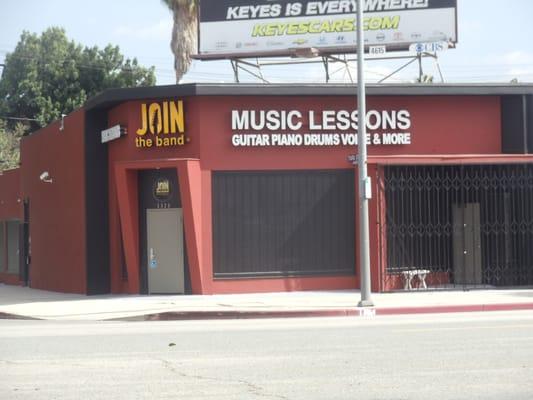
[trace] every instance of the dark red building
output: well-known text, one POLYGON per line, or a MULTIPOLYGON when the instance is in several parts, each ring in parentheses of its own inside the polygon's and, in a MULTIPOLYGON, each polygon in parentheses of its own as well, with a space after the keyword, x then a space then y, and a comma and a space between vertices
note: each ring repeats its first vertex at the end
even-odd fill
MULTIPOLYGON (((0 281, 49 290, 82 293, 193 293, 198 294, 353 288, 359 287, 357 236, 357 176, 349 156, 356 154, 357 110, 354 86, 338 85, 188 85, 112 90, 90 100, 85 107, 23 139, 20 168, 0 175, 0 281)), ((533 284, 533 91, 533 85, 468 85, 369 86, 367 116, 369 164, 373 193, 370 208, 372 290, 383 291, 403 288, 410 271, 424 271, 429 288, 525 286, 533 284)))

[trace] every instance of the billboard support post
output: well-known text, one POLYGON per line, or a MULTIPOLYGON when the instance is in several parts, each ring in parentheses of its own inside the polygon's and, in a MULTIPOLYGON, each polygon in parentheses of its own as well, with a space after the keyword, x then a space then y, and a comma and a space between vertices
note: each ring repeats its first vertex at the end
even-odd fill
POLYGON ((358 155, 357 159, 358 163, 359 201, 359 244, 360 286, 361 299, 357 307, 370 307, 374 306, 371 296, 371 282, 370 271, 369 226, 368 204, 371 196, 371 187, 367 171, 366 124, 366 94, 364 70, 364 50, 363 17, 363 0, 357 0, 357 18, 356 22, 357 40, 357 66, 358 78, 357 82, 358 94, 357 96, 359 121, 358 126, 358 155))

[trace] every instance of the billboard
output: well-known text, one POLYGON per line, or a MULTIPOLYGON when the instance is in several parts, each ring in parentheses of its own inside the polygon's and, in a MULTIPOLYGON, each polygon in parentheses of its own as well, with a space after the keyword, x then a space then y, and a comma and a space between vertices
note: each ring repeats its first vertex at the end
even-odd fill
MULTIPOLYGON (((356 0, 200 0, 199 13, 199 46, 197 58, 209 59, 266 56, 292 56, 305 49, 315 49, 318 54, 352 53, 356 51, 356 0)), ((365 47, 374 46, 385 46, 387 51, 407 50, 415 43, 441 42, 454 45, 457 41, 457 0, 363 0, 364 14, 365 47)))

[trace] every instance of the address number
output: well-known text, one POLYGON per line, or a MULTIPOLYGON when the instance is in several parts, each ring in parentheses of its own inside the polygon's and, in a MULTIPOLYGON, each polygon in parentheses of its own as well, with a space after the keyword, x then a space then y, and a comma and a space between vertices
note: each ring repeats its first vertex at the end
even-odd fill
POLYGON ((372 55, 385 55, 386 53, 386 46, 370 46, 369 49, 369 54, 372 55))

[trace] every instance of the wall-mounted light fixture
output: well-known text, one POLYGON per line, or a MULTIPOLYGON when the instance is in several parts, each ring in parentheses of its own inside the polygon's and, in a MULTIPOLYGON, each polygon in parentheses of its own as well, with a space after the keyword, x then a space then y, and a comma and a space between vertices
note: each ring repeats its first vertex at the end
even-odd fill
POLYGON ((62 131, 63 131, 65 126, 64 125, 64 120, 67 115, 68 114, 61 114, 61 118, 59 130, 62 131))
POLYGON ((48 171, 44 171, 44 172, 40 174, 39 178, 42 182, 47 183, 52 183, 53 181, 53 179, 51 177, 49 172, 48 171))

